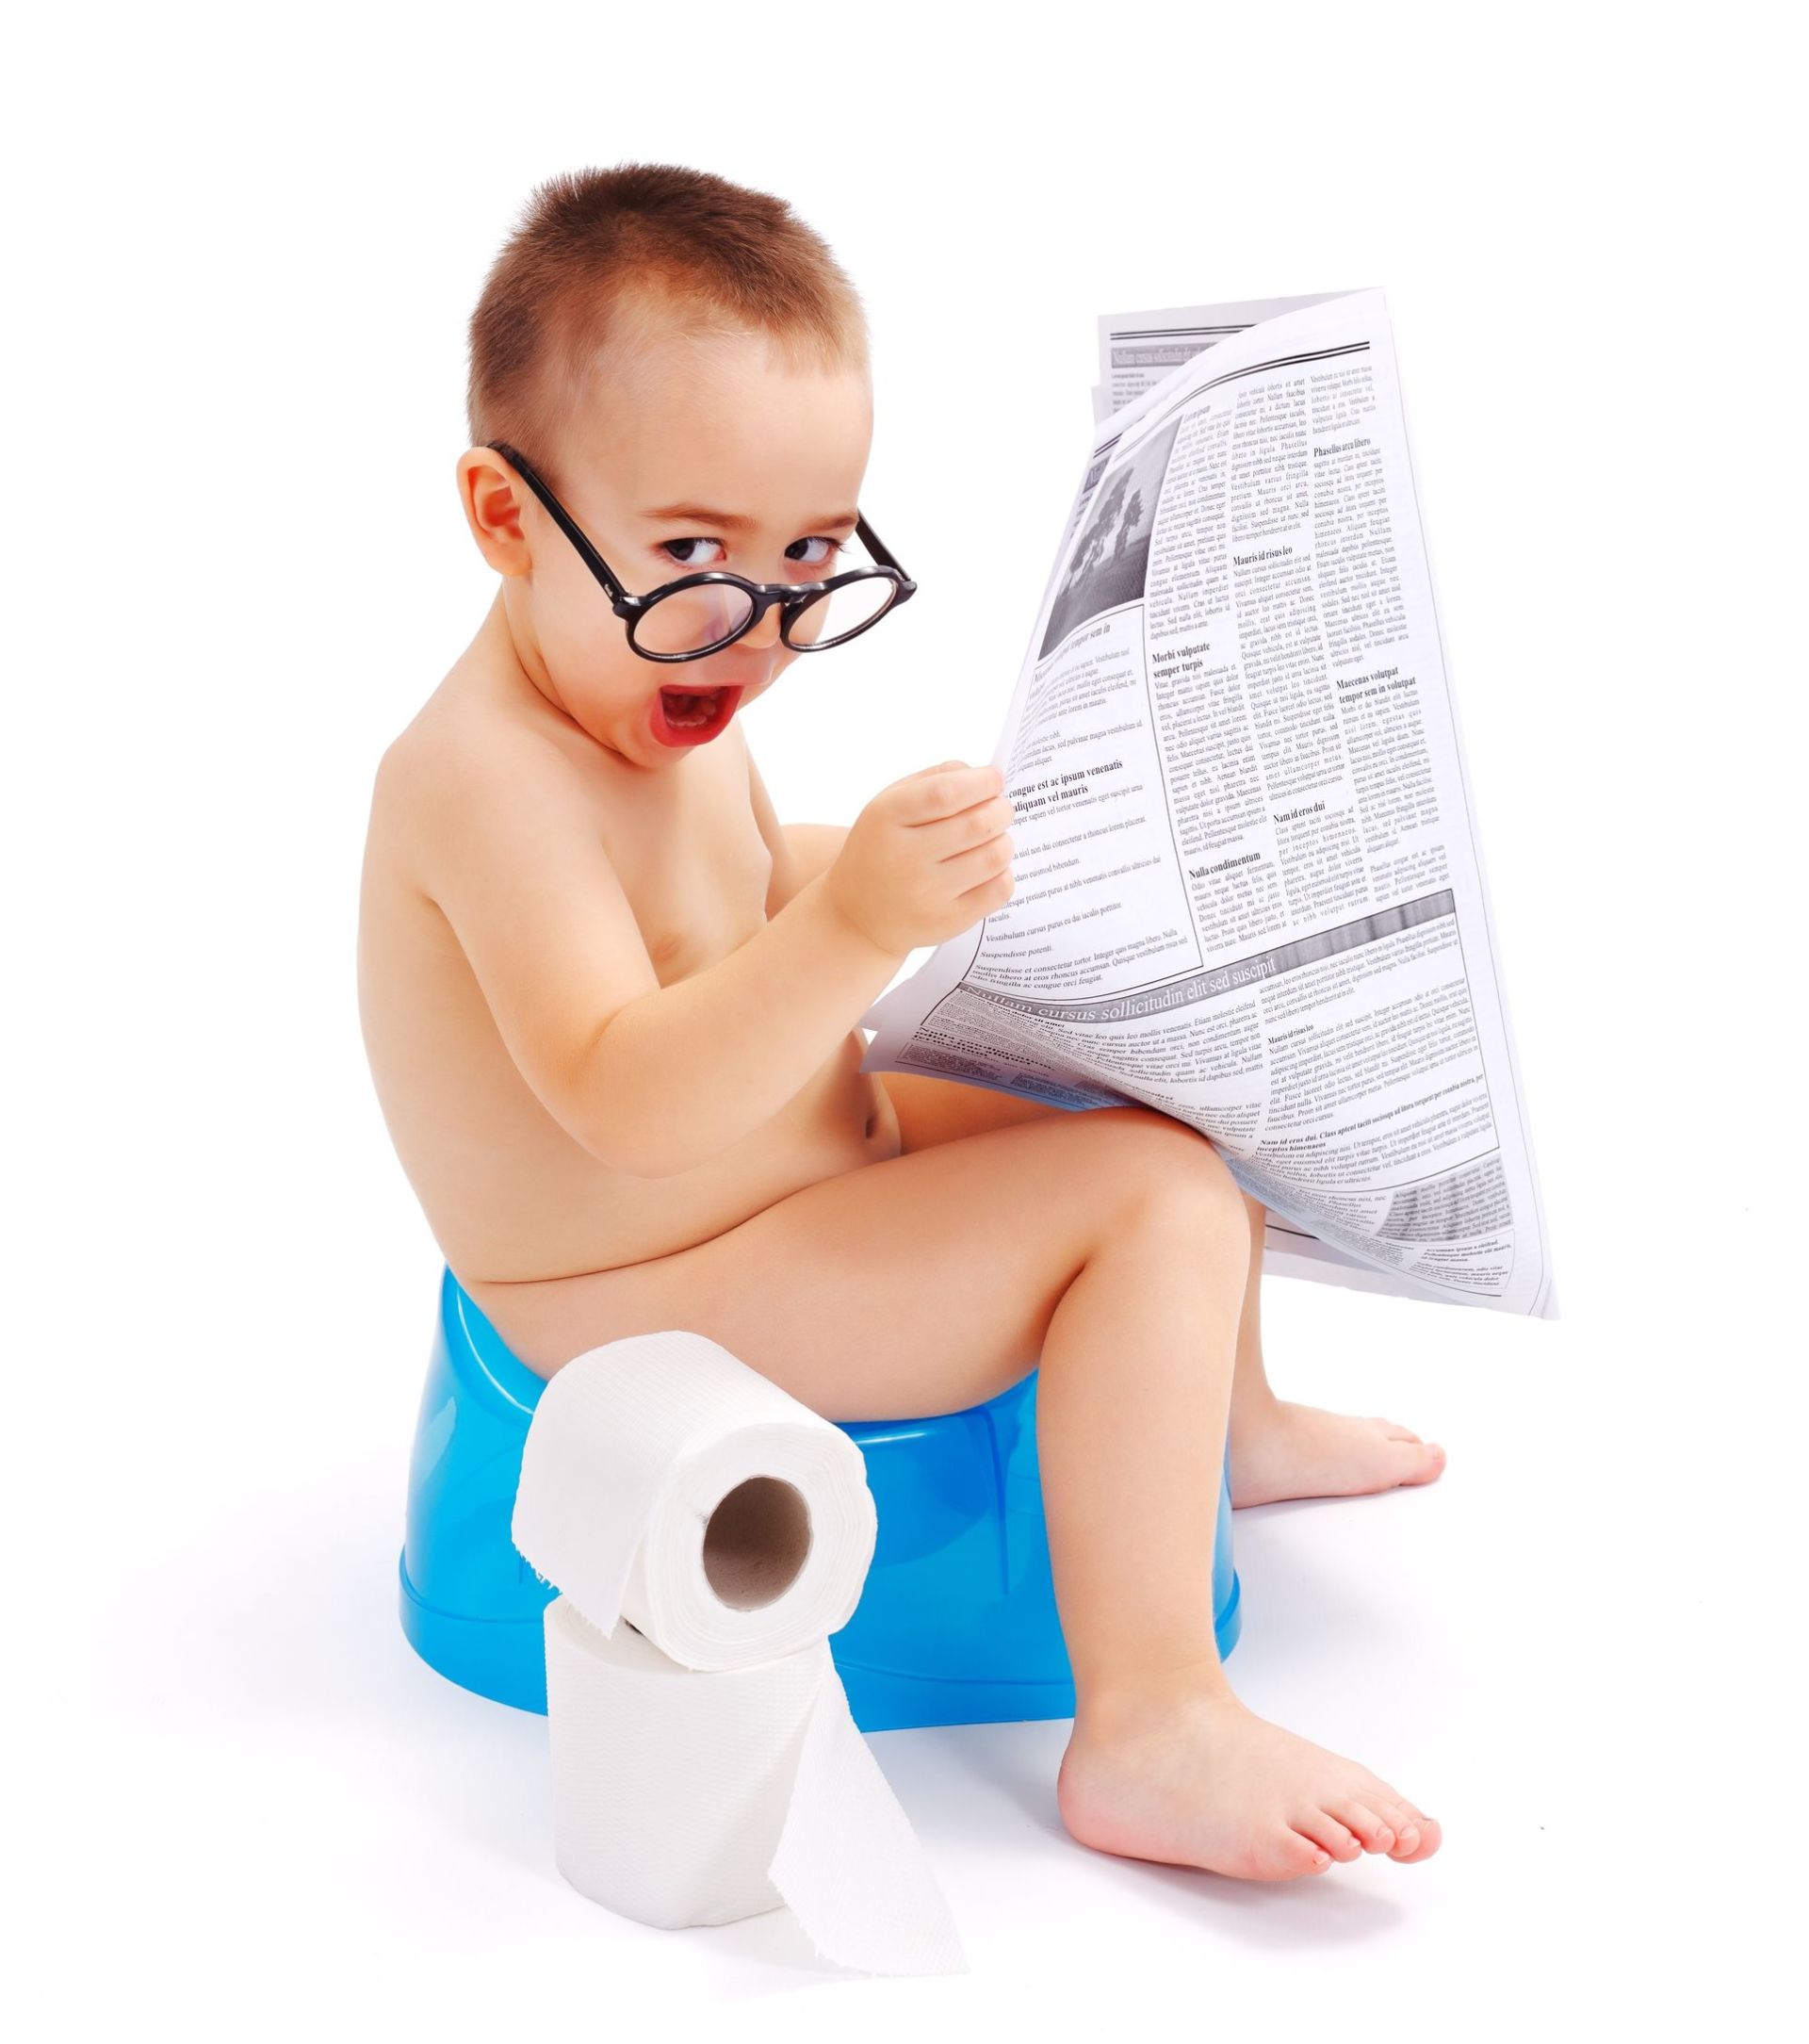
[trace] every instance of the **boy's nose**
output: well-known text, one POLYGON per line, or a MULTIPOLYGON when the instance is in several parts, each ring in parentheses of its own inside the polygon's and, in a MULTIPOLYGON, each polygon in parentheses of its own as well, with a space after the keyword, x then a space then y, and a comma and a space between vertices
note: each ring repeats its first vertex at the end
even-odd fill
POLYGON ((738 642, 741 646, 755 650, 770 649, 780 642, 782 609, 775 603, 766 613, 738 642))

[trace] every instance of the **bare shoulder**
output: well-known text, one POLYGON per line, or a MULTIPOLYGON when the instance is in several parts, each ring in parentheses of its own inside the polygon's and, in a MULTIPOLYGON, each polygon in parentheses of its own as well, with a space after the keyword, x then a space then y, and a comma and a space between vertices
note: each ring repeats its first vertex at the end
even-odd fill
POLYGON ((508 701, 499 690, 481 686, 455 668, 384 751, 378 767, 378 784, 391 804, 430 810, 448 799, 479 794, 526 775, 537 783, 572 778, 573 767, 536 718, 508 701))
POLYGON ((455 667, 383 754, 376 768, 371 805, 371 834, 414 867, 416 877, 426 885, 445 858, 484 832, 485 824, 502 812, 539 816, 548 829, 581 821, 582 780, 573 761, 533 715, 513 706, 502 693, 455 667))

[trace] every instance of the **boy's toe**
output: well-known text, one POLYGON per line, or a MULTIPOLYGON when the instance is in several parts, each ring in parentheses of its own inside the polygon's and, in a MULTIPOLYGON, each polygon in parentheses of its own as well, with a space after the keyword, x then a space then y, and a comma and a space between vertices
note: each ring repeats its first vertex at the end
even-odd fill
POLYGON ((1385 1849, 1391 1856, 1399 1857, 1418 1844, 1420 1821, 1416 1812, 1398 1799, 1372 1792, 1368 1799, 1370 1806, 1376 1809, 1392 1831, 1392 1842, 1385 1849))
POLYGON ((1394 1842, 1388 1856, 1403 1864, 1429 1856, 1437 1849, 1442 1834, 1437 1822, 1425 1816, 1418 1808, 1377 1783, 1365 1799, 1391 1823, 1395 1835, 1394 1842))
POLYGON ((1409 1471, 1404 1480, 1407 1483, 1422 1483, 1433 1480, 1442 1473, 1445 1465, 1445 1452, 1440 1445, 1423 1444, 1401 1444, 1409 1471))
POLYGON ((1437 1821, 1420 1815, 1410 1819, 1410 1825, 1398 1835, 1396 1847, 1390 1856, 1402 1863, 1412 1863, 1428 1857, 1437 1851, 1442 1840, 1442 1830, 1437 1821))
POLYGON ((1357 1836, 1331 1811, 1322 1807, 1305 1810, 1292 1820, 1294 1829, 1315 1841, 1335 1859, 1345 1862, 1361 1856, 1364 1848, 1357 1836))
POLYGON ((1331 1812, 1358 1840, 1366 1852, 1389 1853, 1396 1843, 1396 1834, 1392 1824, 1374 1809, 1359 1801, 1345 1799, 1328 1806, 1331 1812))
POLYGON ((1374 1810, 1394 1834, 1393 1844, 1385 1849, 1388 1856, 1401 1863, 1410 1863, 1429 1856, 1437 1850, 1442 1835, 1437 1821, 1428 1818, 1377 1777, 1371 1777, 1365 1789, 1360 1806, 1374 1810))
POLYGON ((1297 1830, 1289 1830, 1278 1840, 1265 1856, 1263 1872, 1270 1879, 1287 1879, 1327 1872, 1333 1862, 1330 1855, 1312 1838, 1297 1830))

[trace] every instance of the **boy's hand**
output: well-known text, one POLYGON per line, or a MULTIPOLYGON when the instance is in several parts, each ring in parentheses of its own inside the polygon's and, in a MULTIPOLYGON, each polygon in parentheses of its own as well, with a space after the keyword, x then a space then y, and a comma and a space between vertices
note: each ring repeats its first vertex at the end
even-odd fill
POLYGON ((1005 828, 1016 812, 1002 793, 1003 775, 995 765, 972 766, 953 760, 919 772, 887 787, 861 810, 823 879, 827 897, 840 917, 885 952, 900 955, 955 937, 1012 896, 1016 884, 1009 866, 1016 848, 1005 828))

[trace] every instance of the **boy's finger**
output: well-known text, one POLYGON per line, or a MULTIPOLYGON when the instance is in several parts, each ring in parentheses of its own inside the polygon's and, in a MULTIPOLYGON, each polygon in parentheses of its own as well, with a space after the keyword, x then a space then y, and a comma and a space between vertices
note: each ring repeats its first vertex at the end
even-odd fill
POLYGON ((937 877, 953 880, 960 888, 972 885, 974 877, 989 876, 1003 865, 1008 867, 1016 857, 1017 845, 1008 833, 1001 832, 977 843, 970 843, 946 855, 940 861, 937 877))
POLYGON ((977 845, 990 843, 1005 833, 1017 817, 1014 808, 1002 794, 994 793, 953 813, 930 820, 917 826, 926 844, 938 858, 946 858, 977 845))
POLYGON ((931 777, 967 769, 967 762, 959 760, 948 760, 937 764, 919 769, 905 776, 895 785, 908 787, 924 780, 931 777))
POLYGON ((906 819, 918 823, 934 821, 957 813, 998 793, 1002 789, 1002 774, 994 766, 970 767, 957 761, 926 771, 910 790, 906 819))

